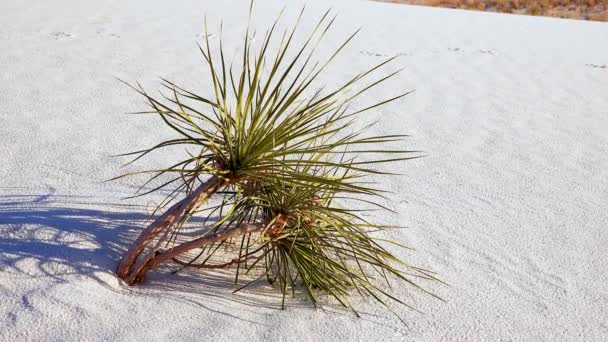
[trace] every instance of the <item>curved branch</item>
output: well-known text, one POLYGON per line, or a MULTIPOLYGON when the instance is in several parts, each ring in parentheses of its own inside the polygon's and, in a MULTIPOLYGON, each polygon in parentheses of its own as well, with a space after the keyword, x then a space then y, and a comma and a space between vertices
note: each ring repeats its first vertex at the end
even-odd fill
POLYGON ((180 219, 199 203, 206 200, 210 196, 225 185, 223 180, 220 180, 217 176, 213 176, 202 184, 194 191, 185 198, 172 206, 162 215, 149 225, 140 235, 123 257, 120 262, 116 271, 117 275, 124 280, 129 277, 134 264, 147 245, 161 232, 171 227, 175 222, 179 222, 180 219))
MULTIPOLYGON (((197 268, 199 269, 204 268, 222 268, 229 267, 230 265, 246 261, 247 260, 256 259, 261 257, 268 253, 268 250, 259 256, 253 255, 260 251, 268 245, 268 243, 265 243, 258 248, 253 251, 243 255, 238 258, 233 258, 230 262, 222 264, 216 265, 208 265, 203 262, 202 264, 193 264, 196 258, 188 262, 181 261, 175 257, 171 260, 177 264, 182 266, 182 269, 186 267, 197 268)), ((176 273, 180 270, 172 272, 176 273)))
POLYGON ((144 260, 136 265, 135 269, 130 273, 126 280, 129 285, 132 285, 142 280, 145 273, 149 270, 157 267, 162 263, 172 259, 177 256, 193 249, 198 248, 217 242, 225 240, 238 235, 242 235, 261 231, 265 227, 260 224, 243 224, 237 228, 230 230, 217 233, 210 236, 202 237, 179 245, 164 251, 157 251, 148 254, 144 260))
POLYGON ((243 235, 258 232, 264 232, 268 231, 273 232, 283 229, 286 224, 286 219, 284 214, 279 214, 267 224, 257 224, 243 223, 237 228, 216 233, 210 236, 206 236, 186 242, 164 251, 154 251, 148 254, 145 259, 138 263, 133 271, 127 277, 126 281, 130 286, 141 281, 148 270, 158 267, 161 264, 193 249, 202 247, 214 243, 226 240, 235 236, 243 235))
POLYGON ((187 267, 201 269, 217 269, 230 267, 232 265, 240 263, 248 260, 257 259, 264 256, 267 253, 264 253, 260 255, 251 255, 240 258, 235 258, 230 261, 226 263, 220 264, 190 264, 186 262, 181 261, 175 257, 175 258, 170 259, 174 262, 182 266, 187 267))

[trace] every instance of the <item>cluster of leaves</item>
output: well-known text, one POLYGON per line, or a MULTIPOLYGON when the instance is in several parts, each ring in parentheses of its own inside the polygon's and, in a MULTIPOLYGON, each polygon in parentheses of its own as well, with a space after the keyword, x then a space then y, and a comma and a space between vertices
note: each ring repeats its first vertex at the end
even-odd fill
POLYGON ((319 292, 329 294, 345 306, 351 307, 347 298, 352 289, 386 304, 386 298, 402 302, 390 293, 389 278, 395 278, 423 291, 413 279, 435 279, 430 273, 402 262, 379 244, 384 241, 371 234, 386 227, 368 222, 360 216, 360 210, 342 208, 338 203, 346 200, 362 202, 387 211, 372 199, 384 193, 366 178, 370 175, 391 173, 377 169, 378 165, 417 157, 416 151, 391 150, 377 146, 403 139, 403 135, 367 136, 367 128, 355 129, 354 121, 358 115, 403 97, 406 93, 376 102, 361 109, 350 109, 354 100, 395 75, 399 71, 371 79, 379 70, 394 59, 386 60, 353 77, 334 90, 311 90, 324 70, 358 33, 352 33, 323 63, 313 60, 317 47, 335 21, 327 11, 304 42, 295 48, 294 38, 302 12, 293 28, 283 32, 276 52, 271 54, 273 38, 277 35, 278 19, 266 33, 259 47, 254 49, 248 24, 240 63, 227 65, 220 37, 218 55, 214 55, 207 34, 203 45, 199 47, 211 75, 214 96, 209 97, 198 95, 163 78, 162 84, 167 91, 160 99, 150 95, 140 86, 133 86, 148 102, 150 110, 141 113, 157 115, 180 136, 146 149, 130 153, 136 160, 154 151, 167 147, 185 146, 189 157, 164 169, 135 172, 153 174, 145 186, 163 180, 137 196, 167 188, 172 190, 158 208, 165 207, 183 193, 188 193, 211 179, 216 181, 222 197, 221 204, 214 206, 199 203, 165 234, 165 242, 175 242, 180 229, 192 216, 207 213, 199 234, 204 236, 233 231, 243 224, 259 224, 264 228, 241 236, 237 256, 228 264, 214 266, 208 263, 226 241, 219 241, 201 248, 197 256, 187 261, 173 260, 184 266, 207 268, 236 265, 236 283, 240 273, 262 268, 262 276, 282 290, 284 303, 286 295, 301 285, 315 306, 319 301, 319 292), (387 283, 389 290, 377 281, 378 276, 387 283))

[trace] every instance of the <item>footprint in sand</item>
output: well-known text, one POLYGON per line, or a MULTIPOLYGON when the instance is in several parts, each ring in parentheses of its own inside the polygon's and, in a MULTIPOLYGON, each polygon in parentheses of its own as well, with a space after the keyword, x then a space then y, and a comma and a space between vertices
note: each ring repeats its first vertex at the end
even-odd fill
POLYGON ((361 54, 369 56, 385 57, 388 55, 380 53, 371 51, 360 51, 361 54))
POLYGON ((402 56, 406 56, 410 54, 403 52, 401 52, 397 53, 392 55, 391 54, 375 52, 373 51, 359 51, 360 54, 368 56, 385 57, 402 56))
POLYGON ((479 49, 478 51, 483 54, 497 55, 497 52, 495 50, 487 49, 479 49))
POLYGON ((107 35, 109 37, 116 38, 120 38, 120 35, 115 33, 108 33, 103 29, 99 29, 96 31, 97 35, 107 35))
POLYGON ((54 32, 51 34, 56 40, 65 39, 72 37, 72 34, 65 32, 59 31, 61 32, 54 32))
POLYGON ((214 34, 212 33, 207 34, 203 33, 199 33, 194 36, 197 38, 202 38, 200 39, 208 38, 210 39, 214 37, 214 34))

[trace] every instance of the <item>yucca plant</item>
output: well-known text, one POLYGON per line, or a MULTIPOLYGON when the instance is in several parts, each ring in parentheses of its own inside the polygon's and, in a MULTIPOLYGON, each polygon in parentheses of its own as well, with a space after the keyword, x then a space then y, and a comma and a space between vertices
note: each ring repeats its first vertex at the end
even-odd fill
MULTIPOLYGON (((259 46, 253 47, 248 23, 238 67, 227 65, 220 35, 218 53, 214 54, 207 33, 203 46, 198 45, 212 79, 212 96, 197 95, 163 78, 162 84, 166 91, 161 98, 151 96, 138 84, 131 87, 147 99, 150 109, 139 114, 157 114, 178 136, 146 149, 126 154, 135 156, 133 162, 154 151, 168 147, 185 146, 187 151, 185 159, 166 168, 130 173, 119 177, 145 173, 153 175, 144 185, 157 183, 137 197, 169 187, 170 193, 157 209, 165 211, 143 231, 122 259, 117 269, 117 275, 132 285, 142 280, 146 272, 168 261, 191 267, 208 268, 237 266, 237 278, 242 265, 249 270, 263 261, 268 279, 279 286, 284 294, 300 280, 314 304, 319 290, 328 293, 346 305, 346 296, 351 286, 362 294, 369 294, 380 300, 379 294, 398 300, 373 283, 371 272, 379 272, 388 281, 389 274, 416 286, 406 275, 392 264, 400 262, 369 235, 370 231, 382 227, 365 222, 356 212, 333 205, 335 199, 346 198, 373 203, 367 196, 381 196, 382 192, 367 179, 368 175, 389 173, 375 168, 384 163, 416 158, 415 151, 393 150, 376 146, 403 139, 403 135, 368 136, 365 129, 354 130, 353 123, 360 114, 401 98, 408 93, 390 97, 359 109, 351 109, 352 102, 371 89, 394 76, 397 72, 369 79, 393 59, 386 60, 354 76, 333 90, 312 89, 325 69, 358 33, 352 33, 323 63, 314 60, 317 47, 335 21, 327 11, 303 43, 294 48, 294 37, 303 12, 292 29, 283 31, 275 53, 271 52, 278 24, 278 19, 266 33, 259 46), (238 255, 228 263, 211 265, 207 263, 222 244, 237 238, 241 239, 238 255), (206 211, 208 216, 195 239, 183 242, 177 235, 190 218, 206 211), (208 199, 214 194, 222 198, 221 204, 214 206, 206 205, 208 199), (186 262, 179 257, 199 249, 198 257, 186 262), (220 210, 219 218, 212 222, 208 217, 220 210)), ((401 263, 409 272, 427 279, 433 278, 428 272, 401 263)))
MULTIPOLYGON (((271 223, 279 221, 283 224, 272 230, 263 230, 253 244, 249 240, 245 247, 238 250, 240 256, 232 261, 244 263, 247 274, 260 262, 264 267, 258 278, 265 276, 269 283, 276 284, 283 294, 282 308, 289 291, 295 295, 295 289, 302 287, 310 301, 316 306, 320 303, 320 295, 327 294, 336 299, 340 304, 353 310, 359 316, 347 297, 353 289, 361 296, 369 295, 390 309, 385 299, 408 305, 390 293, 390 279, 400 280, 420 291, 432 295, 417 284, 419 279, 436 280, 431 272, 405 263, 380 245, 386 243, 402 248, 408 248, 395 242, 374 237, 373 233, 390 227, 370 223, 359 215, 363 210, 348 209, 336 204, 336 200, 367 201, 342 192, 332 185, 306 184, 289 184, 278 179, 252 191, 252 196, 244 197, 246 211, 261 210, 260 221, 271 223)), ((354 178, 348 176, 351 170, 345 170, 343 174, 337 174, 340 170, 332 165, 315 170, 317 174, 351 183, 354 178)), ((303 171, 310 171, 305 161, 299 165, 303 171)), ((240 266, 235 274, 235 284, 239 276, 240 266)), ((314 156, 320 159, 327 157, 320 153, 314 156)), ((187 263, 177 262, 185 266, 191 266, 192 262, 187 263)), ((249 282, 236 291, 240 290, 254 282, 249 282)), ((193 267, 207 267, 203 263, 193 267)), ((385 209, 375 203, 373 207, 385 209)), ((212 254, 213 250, 209 249, 206 254, 212 254)))

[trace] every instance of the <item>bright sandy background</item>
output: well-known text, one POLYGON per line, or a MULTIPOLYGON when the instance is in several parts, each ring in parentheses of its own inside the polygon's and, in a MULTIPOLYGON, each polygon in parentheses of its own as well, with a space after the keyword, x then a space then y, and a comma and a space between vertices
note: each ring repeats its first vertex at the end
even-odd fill
MULTIPOLYGON (((194 41, 200 40, 204 11, 215 39, 220 18, 224 18, 224 36, 229 52, 241 41, 248 4, 238 1, 24 1, 0 1, 0 341, 214 340, 515 341, 605 341, 608 335, 608 67, 608 27, 606 23, 482 13, 357 1, 309 1, 302 30, 306 31, 330 4, 340 14, 322 51, 327 54, 347 33, 362 25, 365 30, 328 72, 324 81, 331 85, 389 56, 401 55, 392 68, 406 66, 404 72, 369 96, 384 97, 415 88, 414 94, 368 115, 365 120, 378 121, 373 133, 411 133, 406 147, 425 150, 429 157, 394 166, 405 176, 379 179, 395 192, 391 206, 398 214, 376 218, 382 222, 410 227, 386 234, 417 249, 401 257, 437 272, 450 286, 429 285, 446 303, 395 289, 425 314, 395 308, 409 325, 404 326, 375 304, 358 302, 363 318, 330 306, 323 312, 296 298, 285 312, 280 310, 277 292, 262 284, 238 295, 231 295, 231 279, 223 273, 171 275, 156 271, 142 287, 127 288, 111 274, 120 254, 147 221, 147 204, 158 197, 121 201, 136 189, 136 179, 109 183, 103 181, 126 170, 112 154, 147 147, 170 134, 158 119, 142 120, 122 113, 143 109, 143 101, 113 77, 142 82, 150 90, 157 88, 156 76, 164 76, 204 93, 207 77, 194 41)), ((266 27, 282 7, 274 1, 257 1, 253 19, 259 30, 266 27)), ((140 169, 163 166, 168 156, 156 155, 135 166, 140 169)), ((285 23, 293 19, 303 3, 288 2, 285 23)))

